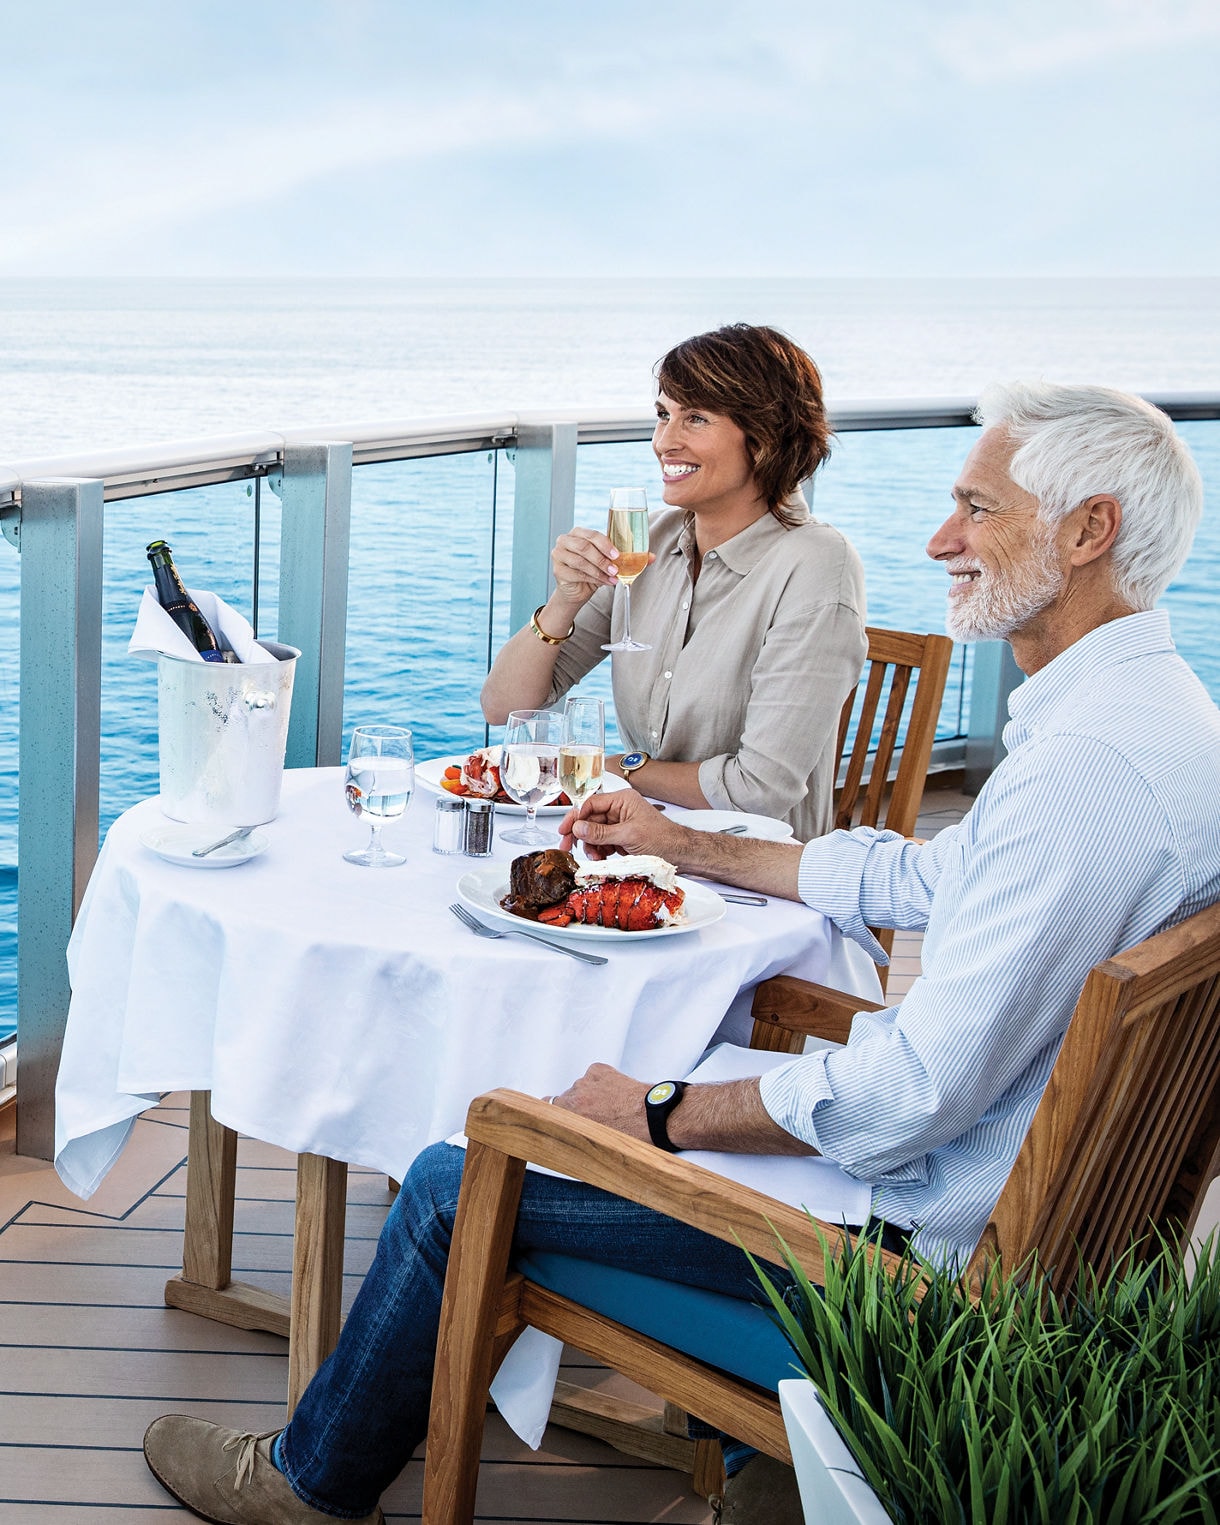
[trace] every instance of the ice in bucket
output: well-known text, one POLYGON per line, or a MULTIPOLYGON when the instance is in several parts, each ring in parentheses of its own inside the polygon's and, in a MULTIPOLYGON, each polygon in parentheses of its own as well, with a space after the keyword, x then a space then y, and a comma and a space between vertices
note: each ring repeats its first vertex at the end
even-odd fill
POLYGON ((278 812, 296 659, 301 653, 294 647, 263 640, 259 644, 277 660, 245 664, 221 664, 157 655, 161 808, 168 817, 185 822, 232 826, 258 825, 272 820, 278 812))

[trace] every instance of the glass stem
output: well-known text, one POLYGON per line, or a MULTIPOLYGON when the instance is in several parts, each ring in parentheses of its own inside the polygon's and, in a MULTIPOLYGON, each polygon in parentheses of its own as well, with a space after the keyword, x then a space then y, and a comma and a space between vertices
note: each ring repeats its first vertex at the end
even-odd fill
POLYGON ((383 851, 380 842, 379 834, 383 823, 380 820, 375 823, 370 823, 371 827, 371 837, 368 852, 374 857, 380 856, 383 851))
POLYGON ((624 595, 625 629, 624 640, 629 643, 632 639, 631 632, 631 620, 630 601, 631 587, 630 583, 624 583, 624 595))

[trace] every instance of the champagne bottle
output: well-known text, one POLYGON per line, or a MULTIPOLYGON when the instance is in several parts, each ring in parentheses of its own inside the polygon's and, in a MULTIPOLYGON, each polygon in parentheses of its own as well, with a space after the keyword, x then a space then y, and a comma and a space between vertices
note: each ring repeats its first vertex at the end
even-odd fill
POLYGON ((157 597, 162 606, 187 637, 206 662, 237 662, 238 658, 227 641, 215 631, 187 592, 172 558, 171 548, 164 540, 156 540, 147 546, 147 556, 152 566, 157 597))

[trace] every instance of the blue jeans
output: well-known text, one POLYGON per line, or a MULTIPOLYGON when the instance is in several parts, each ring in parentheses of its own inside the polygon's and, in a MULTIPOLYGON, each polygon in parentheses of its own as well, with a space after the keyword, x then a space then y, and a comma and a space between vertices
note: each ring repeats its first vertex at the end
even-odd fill
MULTIPOLYGON (((335 1349, 311 1381, 279 1443, 278 1460, 294 1491, 313 1508, 344 1519, 369 1514, 426 1434, 441 1299, 465 1151, 440 1143, 424 1151, 410 1169, 380 1235, 377 1253, 335 1349)), ((755 1301, 762 1299, 758 1283, 741 1249, 599 1189, 526 1171, 514 1242, 517 1248, 556 1251, 755 1301)))

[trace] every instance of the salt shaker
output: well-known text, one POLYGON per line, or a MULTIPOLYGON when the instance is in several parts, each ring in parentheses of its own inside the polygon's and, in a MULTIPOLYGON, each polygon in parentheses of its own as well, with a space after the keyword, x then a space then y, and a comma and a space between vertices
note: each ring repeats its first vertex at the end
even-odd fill
POLYGON ((490 856, 492 849, 494 806, 492 801, 485 799, 471 799, 466 802, 465 825, 465 855, 479 857, 490 856))
POLYGON ((464 799, 451 796, 440 796, 435 802, 434 832, 433 851, 442 854, 455 854, 463 851, 465 839, 465 815, 466 803, 464 799))

